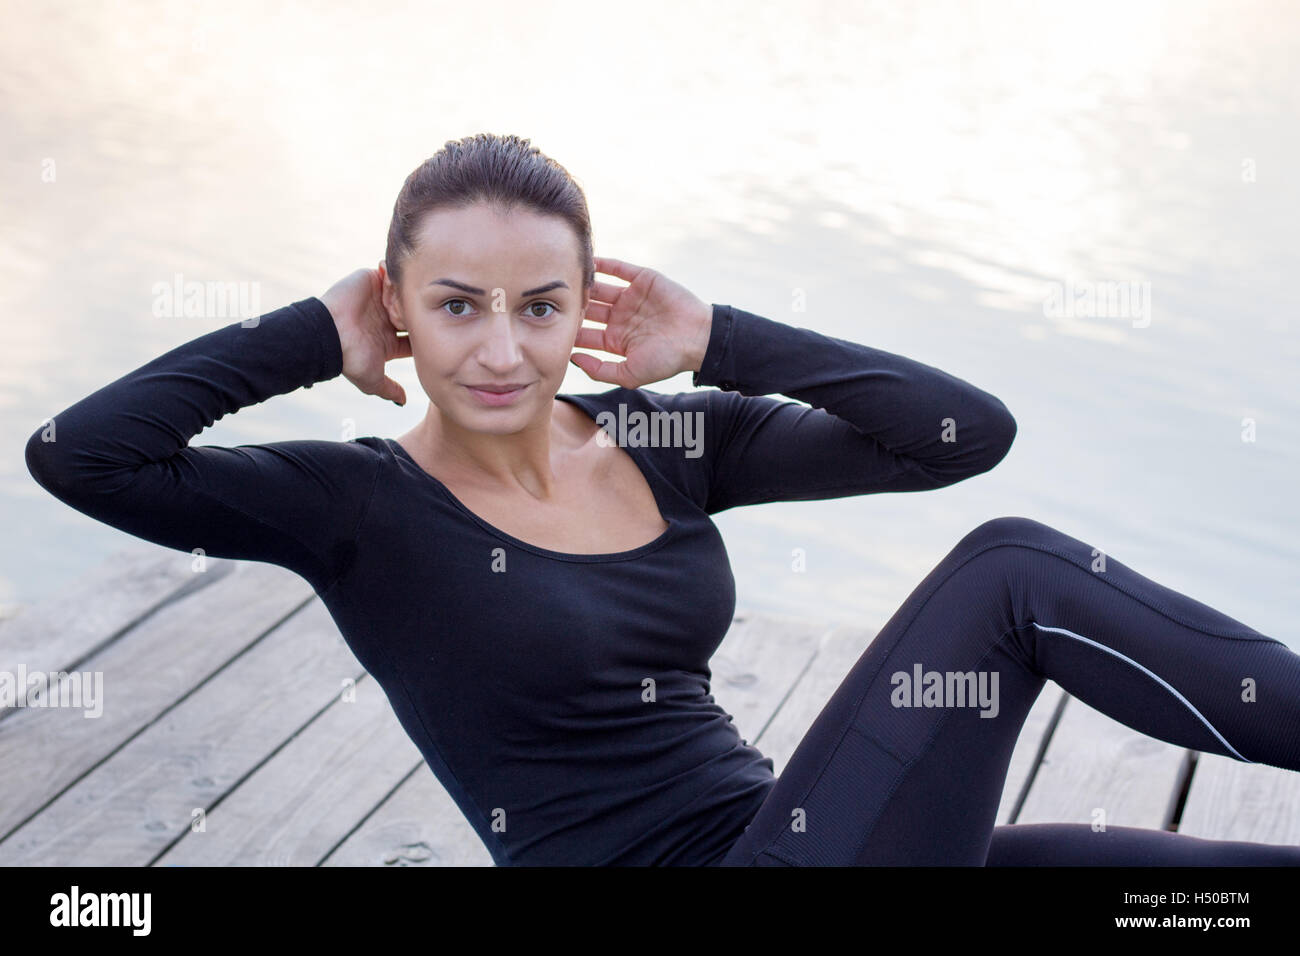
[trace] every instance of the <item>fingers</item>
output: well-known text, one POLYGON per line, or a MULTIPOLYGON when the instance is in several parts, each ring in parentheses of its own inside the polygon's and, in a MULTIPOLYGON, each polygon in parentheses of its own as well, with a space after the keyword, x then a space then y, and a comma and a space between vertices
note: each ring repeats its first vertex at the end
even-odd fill
POLYGON ((395 402, 402 407, 406 404, 406 395, 404 390, 401 385, 391 378, 386 376, 381 384, 378 394, 381 397, 395 402))
POLYGON ((594 380, 631 389, 637 387, 637 383, 630 378, 626 366, 627 362, 617 362, 603 361, 585 353, 573 353, 570 360, 594 380))
POLYGON ((615 303, 621 294, 627 291, 630 286, 618 286, 598 281, 594 281, 591 287, 590 294, 590 303, 615 303))
POLYGON ((574 347, 599 350, 616 354, 622 354, 605 343, 605 330, 585 327, 579 329, 575 337, 574 347))
POLYGON ((584 314, 584 318, 593 321, 605 324, 609 323, 612 311, 612 306, 600 302, 590 301, 584 314))
POLYGON ((597 273, 615 276, 627 280, 630 284, 644 268, 615 258, 593 256, 594 263, 597 273))

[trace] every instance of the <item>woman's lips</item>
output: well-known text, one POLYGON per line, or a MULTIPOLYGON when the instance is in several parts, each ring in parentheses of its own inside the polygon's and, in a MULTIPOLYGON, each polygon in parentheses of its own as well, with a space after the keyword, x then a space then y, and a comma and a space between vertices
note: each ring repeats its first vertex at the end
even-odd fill
POLYGON ((465 386, 470 393, 481 403, 491 406, 499 406, 509 404, 515 400, 530 385, 525 385, 503 392, 497 392, 470 386, 465 386))

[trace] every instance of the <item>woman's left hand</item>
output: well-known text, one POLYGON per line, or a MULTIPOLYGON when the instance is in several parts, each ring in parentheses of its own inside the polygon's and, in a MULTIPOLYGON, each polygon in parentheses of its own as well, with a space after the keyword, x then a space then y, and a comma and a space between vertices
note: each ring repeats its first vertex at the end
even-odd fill
POLYGON ((626 288, 595 281, 584 318, 603 324, 604 329, 580 327, 575 340, 575 348, 590 348, 624 356, 624 362, 603 361, 589 354, 574 352, 571 361, 595 380, 631 389, 668 378, 683 371, 698 370, 709 341, 713 307, 659 272, 616 259, 594 257, 597 273, 618 277, 631 283, 626 288))

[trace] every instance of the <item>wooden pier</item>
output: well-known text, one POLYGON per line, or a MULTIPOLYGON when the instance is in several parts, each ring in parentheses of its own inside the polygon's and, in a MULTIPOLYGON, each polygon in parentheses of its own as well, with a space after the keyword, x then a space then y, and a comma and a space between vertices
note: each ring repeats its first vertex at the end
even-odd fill
MULTIPOLYGON (((404 733, 381 690, 353 657, 324 607, 303 579, 277 565, 209 559, 200 573, 188 555, 142 543, 118 555, 54 599, 26 608, 0 623, 0 672, 102 672, 105 706, 97 718, 68 707, 18 707, 0 710, 0 865, 149 866, 378 866, 493 865, 486 849, 404 733)), ((1202 837, 1300 845, 1300 774, 1187 750, 1136 733, 1048 683, 1028 717, 1014 754, 999 811, 999 822, 1094 822, 1094 808, 1104 807, 1107 825, 1167 828, 1202 837)), ((875 635, 869 629, 740 612, 712 663, 714 699, 732 715, 742 735, 773 759, 777 774, 841 680, 875 635)))

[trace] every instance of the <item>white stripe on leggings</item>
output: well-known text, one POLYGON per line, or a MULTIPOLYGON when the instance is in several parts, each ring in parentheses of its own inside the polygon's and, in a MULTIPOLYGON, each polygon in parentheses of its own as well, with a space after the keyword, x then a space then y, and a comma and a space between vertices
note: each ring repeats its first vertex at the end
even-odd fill
POLYGON ((1241 761, 1249 763, 1259 763, 1243 757, 1186 698, 1157 674, 1123 654, 1109 647, 1063 628, 1045 626, 1031 621, 1039 630, 1050 631, 1064 634, 1109 653, 1131 664, 1155 680, 1181 701, 1214 735, 1229 750, 1241 761))

